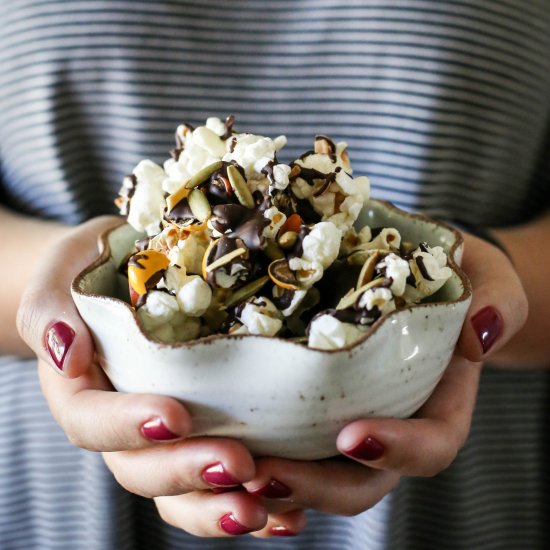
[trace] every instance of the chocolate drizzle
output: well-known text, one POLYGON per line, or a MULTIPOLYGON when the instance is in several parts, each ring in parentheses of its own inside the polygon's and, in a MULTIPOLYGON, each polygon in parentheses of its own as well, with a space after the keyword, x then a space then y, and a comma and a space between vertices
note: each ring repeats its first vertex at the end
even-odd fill
POLYGON ((164 218, 169 221, 176 223, 183 224, 190 221, 195 219, 193 214, 189 206, 187 198, 183 198, 169 213, 165 207, 164 214, 164 218))
POLYGON ((124 177, 122 183, 121 187, 119 191, 119 196, 115 202, 120 211, 120 215, 128 215, 129 211, 130 202, 135 193, 136 188, 138 183, 135 174, 131 174, 124 177))
MULTIPOLYGON (((321 186, 312 194, 316 198, 326 192, 330 185, 336 181, 336 175, 340 170, 336 169, 334 172, 324 173, 314 168, 308 168, 298 165, 300 168, 300 172, 299 177, 303 179, 311 186, 315 185, 317 181, 322 181, 321 186)), ((294 166, 295 164, 290 165, 294 166)))
POLYGON ((232 238, 241 238, 249 250, 258 250, 264 246, 265 240, 263 236, 263 231, 270 223, 268 219, 264 217, 264 212, 270 199, 268 196, 265 200, 260 192, 255 192, 253 196, 256 206, 251 209, 238 204, 220 204, 213 207, 211 222, 212 227, 221 233, 232 238))
POLYGON ((224 125, 225 123, 226 130, 225 134, 222 137, 223 140, 227 140, 228 138, 232 136, 235 119, 234 115, 229 115, 226 119, 224 125))
MULTIPOLYGON (((229 276, 235 276, 237 280, 243 283, 247 281, 253 272, 254 265, 252 256, 247 249, 245 254, 238 256, 222 266, 207 273, 207 282, 213 287, 220 287, 216 278, 216 272, 221 271, 229 276)), ((207 266, 213 264, 215 261, 240 248, 246 248, 245 244, 242 239, 223 236, 219 240, 211 250, 206 262, 207 266)))
POLYGON ((273 172, 274 166, 275 165, 274 161, 270 160, 262 169, 261 172, 266 175, 270 185, 274 185, 275 184, 275 180, 273 172))
POLYGON ((331 161, 335 163, 337 159, 336 156, 336 145, 330 138, 325 135, 315 135, 315 150, 318 151, 318 147, 317 142, 321 141, 325 143, 328 148, 328 153, 323 153, 329 155, 331 161))
POLYGON ((430 275, 427 269, 426 268, 423 258, 421 256, 417 256, 415 259, 416 264, 418 268, 424 279, 428 281, 434 281, 434 280, 430 275))

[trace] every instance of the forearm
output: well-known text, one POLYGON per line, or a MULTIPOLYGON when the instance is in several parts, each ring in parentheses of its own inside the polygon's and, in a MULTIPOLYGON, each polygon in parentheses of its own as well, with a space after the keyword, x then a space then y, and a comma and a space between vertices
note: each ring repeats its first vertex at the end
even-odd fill
POLYGON ((0 233, 2 237, 2 257, 4 269, 0 270, 0 328, 0 355, 11 354, 22 356, 33 356, 31 352, 18 335, 15 322, 17 310, 24 289, 35 267, 44 255, 48 253, 51 244, 65 234, 70 228, 58 223, 30 218, 16 214, 0 206, 0 233))
POLYGON ((513 262, 520 277, 527 295, 529 304, 529 314, 526 324, 512 339, 491 361, 500 366, 526 366, 543 367, 550 366, 550 220, 550 212, 527 225, 511 228, 492 231, 509 252, 513 262))

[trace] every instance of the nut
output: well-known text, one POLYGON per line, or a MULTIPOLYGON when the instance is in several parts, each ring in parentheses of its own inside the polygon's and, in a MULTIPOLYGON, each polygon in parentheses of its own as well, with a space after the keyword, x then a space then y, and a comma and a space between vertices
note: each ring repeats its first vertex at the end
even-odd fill
POLYGON ((209 218, 212 212, 210 204, 204 193, 199 189, 195 188, 189 195, 188 200, 189 206, 192 212, 194 217, 201 222, 203 222, 209 218))
POLYGON ((287 231, 281 235, 278 240, 279 245, 284 249, 289 249, 293 247, 297 241, 298 237, 298 233, 291 231, 287 231))
POLYGON ((357 300, 363 293, 371 288, 378 286, 384 283, 385 279, 381 277, 379 277, 360 287, 356 290, 345 295, 340 301, 336 307, 337 310, 346 309, 354 305, 357 300))
POLYGON ((178 204, 189 195, 189 189, 185 188, 185 184, 180 187, 172 194, 168 196, 166 200, 167 208, 169 214, 175 207, 178 204))
POLYGON ((212 264, 206 265, 205 271, 208 273, 231 262, 234 259, 247 253, 247 248, 240 247, 228 253, 214 261, 212 264))
POLYGON ((271 279, 277 286, 290 290, 300 290, 300 285, 298 280, 293 272, 290 268, 287 259, 279 259, 270 263, 268 270, 268 274, 271 279))
POLYGON ((242 205, 248 208, 253 208, 255 204, 251 193, 245 180, 236 166, 230 164, 227 168, 227 173, 229 181, 234 192, 241 205, 242 205))
POLYGON ((363 265, 358 278, 357 287, 359 288, 368 283, 373 279, 375 267, 378 262, 380 257, 380 253, 376 250, 372 253, 371 253, 363 265))

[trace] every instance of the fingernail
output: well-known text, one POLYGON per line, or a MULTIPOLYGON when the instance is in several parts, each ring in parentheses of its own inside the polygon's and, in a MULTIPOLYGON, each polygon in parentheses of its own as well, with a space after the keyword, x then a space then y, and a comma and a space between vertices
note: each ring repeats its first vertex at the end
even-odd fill
POLYGON ((175 439, 179 437, 179 436, 170 431, 164 424, 160 417, 154 417, 144 423, 141 427, 141 431, 144 436, 149 439, 157 441, 163 441, 175 439))
POLYGON ((221 462, 217 462, 205 468, 202 472, 202 477, 206 483, 219 487, 232 487, 240 484, 240 482, 232 477, 225 469, 221 462))
POLYGON ((63 370, 65 358, 74 339, 76 334, 74 330, 65 323, 61 321, 58 321, 50 326, 47 331, 45 337, 46 348, 58 369, 63 370))
POLYGON ((296 536, 296 533, 293 532, 287 529, 286 527, 282 526, 275 526, 269 529, 269 531, 271 535, 276 536, 296 536))
POLYGON ((382 444, 372 437, 369 436, 354 447, 344 452, 355 459, 370 461, 379 459, 383 454, 385 449, 382 444))
POLYGON ((251 494, 262 497, 272 499, 281 499, 289 497, 291 494, 291 489, 284 484, 272 478, 266 485, 254 491, 250 491, 251 494))
POLYGON ((478 312, 472 317, 471 322, 483 349, 484 354, 490 350, 500 335, 502 331, 503 324, 502 319, 498 311, 491 306, 487 306, 478 312))
POLYGON ((254 529, 249 529, 238 522, 235 517, 232 513, 228 513, 223 516, 219 521, 220 527, 227 533, 231 535, 240 535, 250 533, 254 529))

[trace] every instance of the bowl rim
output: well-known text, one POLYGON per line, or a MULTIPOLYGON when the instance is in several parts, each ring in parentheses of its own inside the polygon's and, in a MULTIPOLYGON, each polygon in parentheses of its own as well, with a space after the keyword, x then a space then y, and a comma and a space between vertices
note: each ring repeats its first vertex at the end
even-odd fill
POLYGON ((363 336, 351 344, 335 349, 326 349, 311 348, 304 344, 276 336, 269 336, 249 334, 245 335, 215 334, 194 339, 189 341, 168 343, 155 338, 148 334, 137 315, 135 308, 125 301, 119 298, 83 291, 81 285, 83 279, 95 270, 108 262, 111 257, 111 249, 109 241, 109 235, 127 224, 126 220, 105 230, 98 235, 98 256, 86 267, 78 273, 71 283, 71 292, 85 298, 97 299, 111 303, 117 307, 123 306, 128 310, 136 323, 140 334, 148 341, 164 349, 189 349, 218 341, 242 340, 254 338, 271 341, 275 340, 286 345, 298 346, 303 349, 325 355, 352 351, 363 344, 384 325, 394 317, 405 311, 457 304, 469 300, 472 295, 472 287, 468 277, 455 260, 456 252, 465 243, 462 234, 456 228, 443 221, 432 218, 424 214, 408 212, 397 207, 389 201, 374 199, 369 199, 363 207, 367 209, 369 204, 375 203, 392 211, 399 216, 444 228, 454 236, 454 241, 447 253, 448 265, 461 280, 463 291, 461 295, 454 300, 412 304, 382 316, 370 326, 363 336))

